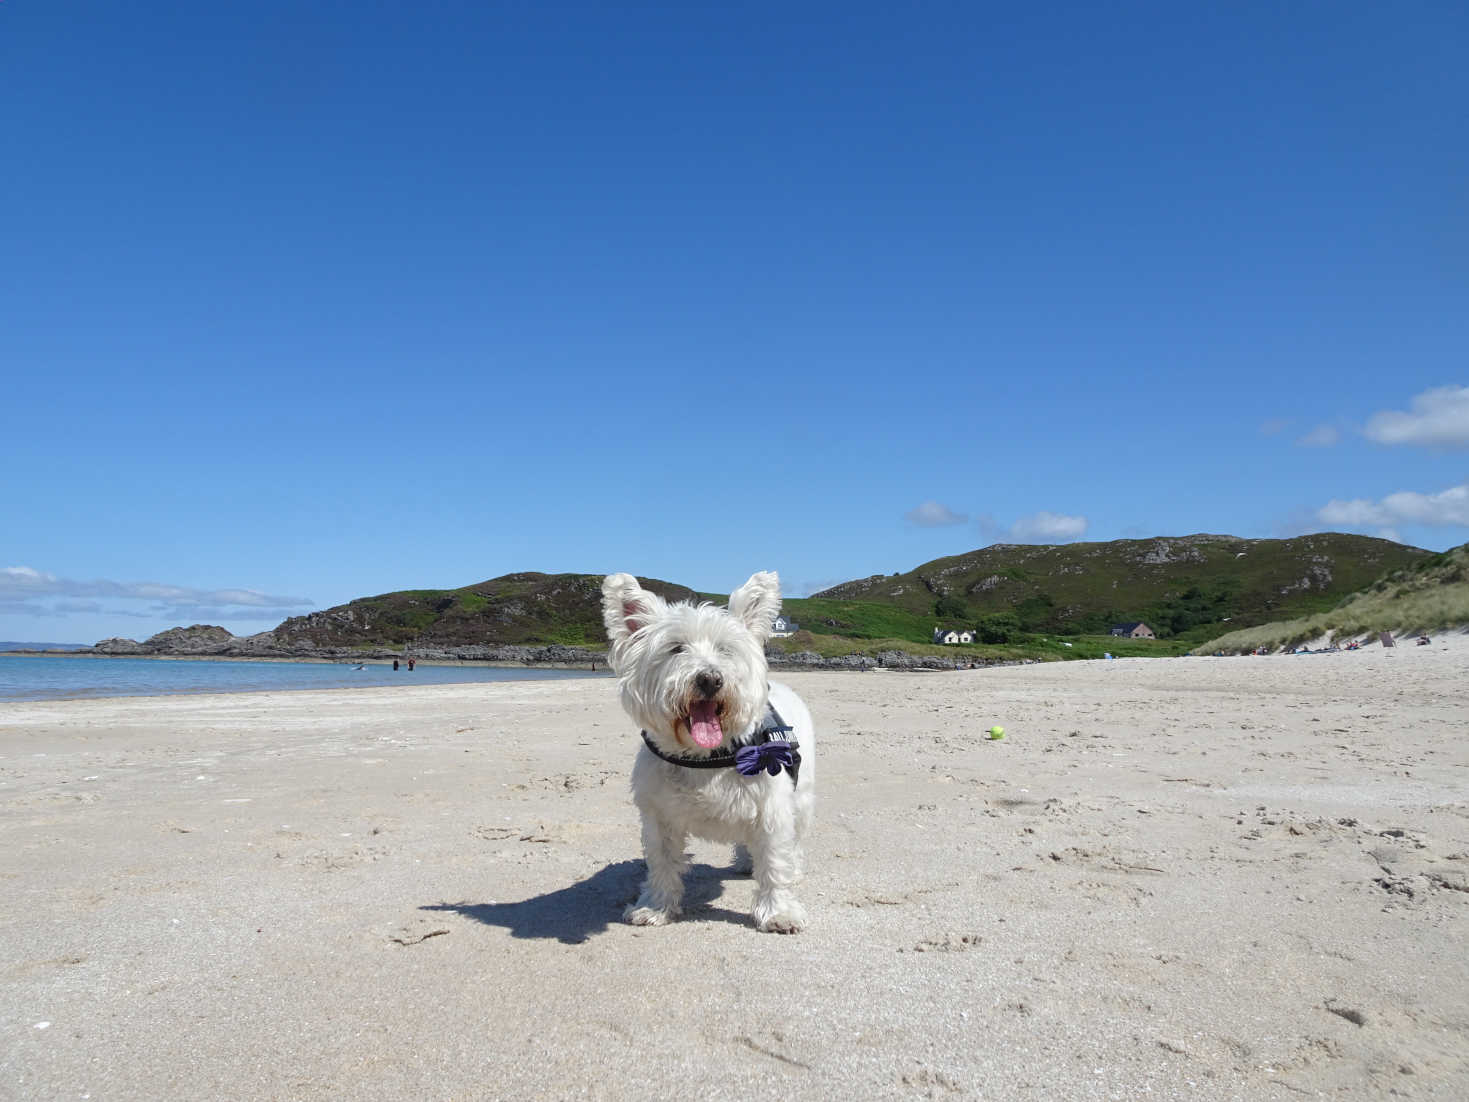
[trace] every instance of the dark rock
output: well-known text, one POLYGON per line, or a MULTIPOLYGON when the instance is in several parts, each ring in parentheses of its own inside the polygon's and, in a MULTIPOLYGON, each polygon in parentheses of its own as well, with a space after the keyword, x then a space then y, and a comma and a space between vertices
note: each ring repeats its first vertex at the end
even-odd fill
POLYGON ((235 638, 226 628, 210 625, 194 625, 187 628, 172 628, 150 637, 143 646, 146 653, 158 654, 216 656, 227 653, 235 638))
POLYGON ((91 650, 99 654, 112 655, 137 655, 149 653, 144 645, 133 639, 115 637, 100 641, 91 650))
POLYGON ((864 670, 874 668, 879 664, 877 660, 867 656, 856 654, 826 658, 809 650, 792 653, 771 653, 766 656, 770 669, 791 671, 814 670, 864 670))

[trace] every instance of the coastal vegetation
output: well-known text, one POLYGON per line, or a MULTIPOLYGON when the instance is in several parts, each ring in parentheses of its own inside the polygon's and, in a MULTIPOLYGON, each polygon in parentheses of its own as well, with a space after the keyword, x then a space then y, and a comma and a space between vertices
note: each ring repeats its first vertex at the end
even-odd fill
POLYGON ((1198 646, 1193 653, 1248 653, 1262 648, 1275 650, 1323 641, 1329 644, 1384 631, 1408 635, 1462 628, 1469 623, 1469 543, 1385 573, 1360 590, 1347 595, 1330 609, 1307 615, 1248 627, 1223 634, 1198 646))
MULTIPOLYGON (((924 617, 926 621, 974 625, 997 643, 1014 643, 1026 636, 1103 636, 1118 622, 1145 621, 1159 638, 1197 644, 1218 634, 1225 623, 1250 625, 1322 612, 1387 571, 1409 568, 1431 553, 1385 540, 1342 533, 1323 533, 1289 539, 1261 540, 1202 534, 1191 536, 1058 545, 995 545, 961 555, 934 560, 904 574, 880 575, 845 583, 814 595, 816 599, 882 604, 924 617)), ((861 638, 862 631, 843 632, 861 638)))
MULTIPOLYGON (((600 611, 602 575, 516 573, 452 590, 407 590, 356 599, 344 605, 288 619, 271 633, 282 646, 335 647, 415 646, 429 650, 469 645, 554 645, 602 649, 606 643, 600 611)), ((686 587, 654 579, 640 579, 647 588, 670 600, 686 600, 696 595, 686 587)))
MULTIPOLYGON (((800 626, 796 635, 770 640, 771 655, 794 663, 857 657, 885 664, 902 655, 940 665, 1186 653, 1227 631, 1289 621, 1285 634, 1315 637, 1323 624, 1345 631, 1354 616, 1375 617, 1371 604, 1353 594, 1373 585, 1377 594, 1424 588, 1423 602, 1439 602, 1418 617, 1425 626, 1455 619, 1451 578, 1465 567, 1459 559, 1368 537, 1328 533, 1287 540, 1249 540, 1209 535, 1062 545, 999 545, 928 563, 906 573, 858 579, 805 598, 786 598, 783 613, 800 626), (963 627, 976 635, 974 643, 944 646, 933 642, 937 627, 963 627), (1115 624, 1145 622, 1158 638, 1133 640, 1108 634, 1115 624), (1418 585, 1429 576, 1450 581, 1418 585)), ((371 596, 287 620, 272 631, 240 640, 205 624, 163 633, 145 643, 110 639, 96 648, 103 653, 231 653, 266 656, 416 653, 489 660, 538 648, 556 654, 525 661, 586 661, 605 649, 599 574, 516 573, 453 589, 413 589, 371 596)), ((644 578, 641 584, 669 600, 727 600, 725 594, 699 593, 677 583, 644 578)))

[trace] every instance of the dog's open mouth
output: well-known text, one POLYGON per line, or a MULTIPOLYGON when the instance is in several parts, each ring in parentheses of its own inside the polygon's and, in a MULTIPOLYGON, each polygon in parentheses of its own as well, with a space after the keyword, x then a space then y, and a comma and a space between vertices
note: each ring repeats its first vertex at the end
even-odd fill
POLYGON ((691 703, 688 719, 690 734, 694 742, 702 748, 711 749, 718 747, 722 742, 724 737, 721 724, 718 703, 713 700, 702 700, 691 703))

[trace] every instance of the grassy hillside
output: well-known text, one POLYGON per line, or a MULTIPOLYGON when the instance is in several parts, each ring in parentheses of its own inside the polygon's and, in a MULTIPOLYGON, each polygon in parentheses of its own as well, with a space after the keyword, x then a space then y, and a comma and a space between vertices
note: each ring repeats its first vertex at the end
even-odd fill
POLYGON ((891 605, 870 602, 811 597, 783 599, 782 611, 810 632, 865 640, 888 639, 928 642, 937 623, 930 609, 927 615, 891 605))
MULTIPOLYGON (((856 580, 816 594, 814 600, 852 605, 882 604, 930 622, 980 623, 999 617, 1000 625, 1031 634, 1102 635, 1116 622, 1144 620, 1162 637, 1178 637, 1196 642, 1217 634, 1219 624, 1255 624, 1323 611, 1386 571, 1410 567, 1431 553, 1384 540, 1340 533, 1326 533, 1285 540, 1247 540, 1218 534, 1061 545, 999 545, 927 563, 908 573, 856 580)), ((846 634, 863 637, 855 622, 841 625, 846 634)), ((826 617, 841 622, 841 614, 826 617)))
MULTIPOLYGON (((558 644, 599 648, 606 644, 600 606, 602 575, 518 573, 451 590, 408 590, 357 599, 344 605, 288 619, 275 629, 276 638, 285 645, 345 646, 422 644, 428 646, 495 644, 558 644)), ((642 586, 670 600, 687 600, 696 596, 689 588, 655 579, 640 579, 642 586)))
MULTIPOLYGON (((774 648, 837 655, 895 650, 988 658, 1035 657, 1096 657, 1102 654, 1172 654, 1218 634, 1221 621, 1250 625, 1327 610, 1386 571, 1410 569, 1430 553, 1367 537, 1330 534, 1287 540, 1242 540, 1222 535, 1055 546, 996 546, 926 564, 909 573, 850 582, 809 598, 787 598, 783 609, 805 629, 795 640, 777 641, 774 648), (933 629, 941 623, 980 627, 984 643, 970 648, 938 647, 931 643, 933 629), (1125 642, 1105 635, 1114 622, 1143 619, 1163 637, 1156 641, 1125 642)), ((347 647, 446 647, 494 644, 605 646, 600 607, 601 575, 516 573, 456 589, 408 590, 368 597, 283 622, 273 633, 282 646, 347 647)), ((643 585, 670 600, 704 599, 723 604, 725 595, 700 594, 674 583, 644 578, 643 585)))
POLYGON ((1390 570, 1359 591, 1348 595, 1331 609, 1312 615, 1268 623, 1221 635, 1196 648, 1195 653, 1246 653, 1264 646, 1272 650, 1291 647, 1321 638, 1344 639, 1382 631, 1401 633, 1432 632, 1469 625, 1469 543, 1423 559, 1409 567, 1390 570))

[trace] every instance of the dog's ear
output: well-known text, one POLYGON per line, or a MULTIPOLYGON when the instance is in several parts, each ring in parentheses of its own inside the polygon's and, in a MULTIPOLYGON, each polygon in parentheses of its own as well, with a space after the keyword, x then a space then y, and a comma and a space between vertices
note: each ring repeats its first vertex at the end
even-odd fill
POLYGON ((604 622, 609 640, 614 645, 624 641, 660 614, 667 607, 660 597, 642 589, 634 576, 623 573, 606 576, 602 585, 604 622))
POLYGON ((781 603, 778 575, 774 572, 761 572, 755 574, 744 584, 731 594, 728 608, 731 615, 742 623, 758 641, 762 642, 769 638, 773 630, 773 622, 781 603))

